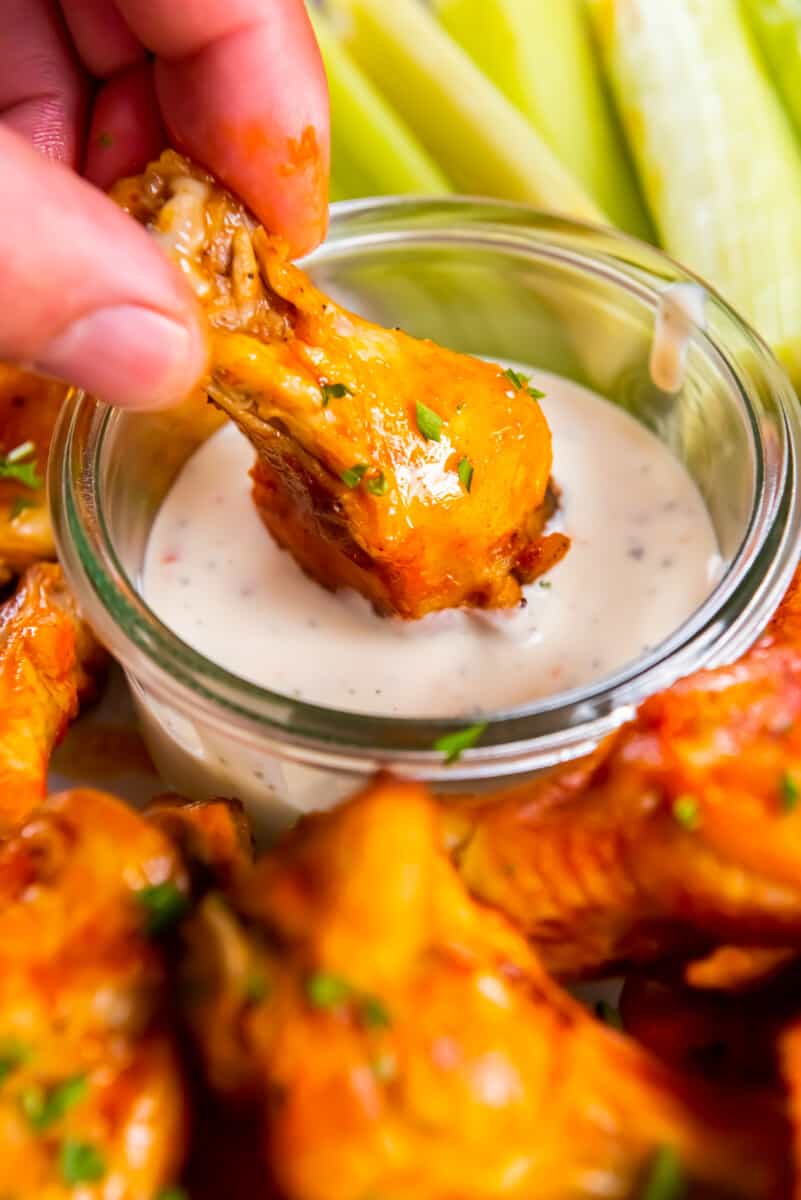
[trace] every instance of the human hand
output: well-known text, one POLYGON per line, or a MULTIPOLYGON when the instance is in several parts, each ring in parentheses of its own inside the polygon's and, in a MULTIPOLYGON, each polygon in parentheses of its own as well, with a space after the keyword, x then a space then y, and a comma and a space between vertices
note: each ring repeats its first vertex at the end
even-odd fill
POLYGON ((59 0, 4 0, 0 61, 0 357, 83 386, 112 403, 145 408, 176 402, 199 380, 205 365, 205 343, 191 292, 152 239, 99 191, 119 176, 140 170, 169 140, 212 171, 242 197, 269 229, 286 237, 296 255, 311 249, 324 237, 327 216, 328 104, 325 76, 302 0, 59 0))

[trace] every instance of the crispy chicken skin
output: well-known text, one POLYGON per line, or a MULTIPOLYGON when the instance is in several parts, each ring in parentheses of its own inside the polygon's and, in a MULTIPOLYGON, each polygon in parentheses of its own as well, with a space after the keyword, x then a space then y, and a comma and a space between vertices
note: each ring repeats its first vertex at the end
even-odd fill
POLYGON ((15 593, 0 609, 0 836, 14 829, 45 796, 50 754, 77 713, 80 701, 91 694, 105 656, 80 616, 58 565, 44 563, 28 568, 15 593))
POLYGON ((793 1138, 793 1154, 795 1170, 794 1186, 790 1194, 794 1200, 801 1200, 801 1020, 796 1019, 790 1027, 784 1031, 779 1043, 779 1053, 782 1073, 788 1092, 788 1106, 793 1138))
POLYGON ((31 477, 37 485, 32 488, 16 478, 0 477, 0 585, 4 584, 29 565, 39 560, 55 558, 55 551, 47 507, 44 483, 48 452, 55 423, 67 390, 64 384, 36 376, 0 362, 0 459, 29 443, 33 443, 33 450, 24 460, 36 467, 31 477))
POLYGON ((634 722, 610 738, 589 761, 481 802, 448 808, 448 840, 463 879, 475 894, 508 914, 530 936, 550 970, 563 977, 590 975, 725 941, 748 946, 798 946, 801 928, 801 593, 797 577, 764 635, 736 664, 696 674, 644 702, 634 722))
POLYGON ((347 311, 315 288, 304 273, 287 261, 285 245, 255 225, 242 206, 203 172, 170 151, 138 177, 120 182, 111 193, 124 208, 153 230, 186 274, 209 318, 211 351, 209 394, 235 421, 255 446, 254 499, 271 534, 313 578, 328 588, 350 587, 365 595, 379 612, 413 618, 450 606, 509 607, 521 601, 521 586, 552 566, 568 549, 562 533, 542 534, 555 502, 550 486, 551 436, 536 398, 522 379, 495 366, 370 323, 347 311))
POLYGON ((163 916, 167 898, 184 894, 187 880, 174 850, 163 835, 115 798, 85 789, 51 796, 0 849, 0 1195, 51 1200, 80 1196, 82 1200, 154 1200, 174 1179, 184 1152, 186 1115, 182 1076, 165 1016, 165 965, 153 935, 155 915, 163 916))
POLYGON ((649 969, 647 973, 633 973, 625 980, 620 999, 620 1014, 626 1031, 671 1065, 725 1082, 730 1086, 761 1085, 778 1086, 777 1052, 780 1032, 801 1012, 801 970, 795 961, 756 984, 740 987, 696 988, 688 984, 679 964, 669 964, 649 969))
POLYGON ((266 1152, 284 1200, 359 1200, 380 1195, 399 1200, 488 1200, 495 1197, 547 1200, 637 1196, 655 1150, 666 1144, 675 1148, 689 1177, 733 1196, 781 1196, 786 1151, 782 1121, 766 1109, 755 1113, 675 1074, 631 1042, 597 1022, 547 977, 530 947, 505 919, 471 900, 442 848, 438 808, 421 787, 384 779, 334 812, 307 819, 247 874, 227 900, 210 895, 187 925, 186 964, 190 1019, 212 1083, 222 1094, 264 1106, 266 1152))

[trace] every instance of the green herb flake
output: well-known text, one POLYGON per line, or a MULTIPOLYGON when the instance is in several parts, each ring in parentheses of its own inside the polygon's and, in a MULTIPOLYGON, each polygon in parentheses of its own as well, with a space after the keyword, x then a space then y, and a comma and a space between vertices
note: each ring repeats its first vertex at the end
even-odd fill
POLYGON ((446 755, 445 761, 448 766, 457 761, 460 757, 463 751, 473 747, 487 728, 487 722, 480 722, 466 728, 442 736, 434 742, 433 749, 446 755))
POLYGON ((686 1194, 685 1181, 680 1159, 672 1147, 664 1146, 657 1151, 650 1165, 640 1200, 681 1200, 686 1194))
POLYGON ((700 826, 700 815, 697 800, 689 794, 684 794, 675 799, 672 806, 672 813, 678 824, 688 831, 695 831, 700 826))
POLYGON ((254 1004, 258 1004, 264 1001, 268 996, 270 989, 269 984, 266 978, 261 972, 253 971, 248 976, 245 983, 244 994, 245 1000, 249 1003, 254 1004))
POLYGON ((460 481, 465 491, 470 494, 474 471, 473 466, 468 458, 463 457, 458 464, 457 470, 460 481))
POLYGON ((25 511, 31 508, 37 507, 37 501, 32 498, 24 496, 18 496, 12 503, 9 515, 10 520, 13 521, 25 511))
POLYGON ((157 1200, 189 1200, 188 1193, 182 1188, 177 1186, 173 1186, 164 1189, 158 1193, 157 1200))
POLYGON ((377 496, 382 496, 386 494, 388 486, 384 473, 381 470, 377 475, 367 478, 365 482, 366 490, 371 494, 377 496))
POLYGON ((545 579, 541 579, 539 582, 539 587, 545 590, 551 589, 552 585, 552 581, 545 579))
POLYGON ((341 383, 325 383, 320 385, 320 389, 322 398, 322 407, 326 409, 331 399, 340 399, 347 395, 352 395, 351 390, 345 385, 341 383))
POLYGON ((31 1056, 31 1050, 29 1046, 14 1039, 0 1040, 0 1084, 27 1062, 31 1056))
POLYGON ((20 1105, 31 1126, 38 1132, 46 1130, 65 1116, 68 1111, 85 1098, 88 1090, 88 1085, 85 1075, 76 1075, 47 1091, 37 1086, 26 1088, 20 1096, 20 1105))
POLYGON ((619 1009, 605 1001, 599 1001, 595 1006, 595 1012, 598 1019, 611 1028, 619 1031, 623 1031, 623 1023, 619 1009))
POLYGON ((337 1007, 348 1001, 352 994, 352 990, 349 984, 339 976, 325 972, 315 972, 306 981, 305 989, 307 998, 314 1008, 329 1009, 337 1007))
POLYGON ((348 488, 356 488, 359 484, 368 468, 368 464, 356 464, 352 467, 342 471, 341 478, 348 488))
POLYGON ((145 932, 151 936, 158 936, 166 932, 184 916, 188 908, 187 898, 174 882, 167 881, 162 883, 141 889, 135 893, 137 901, 145 915, 145 932))
POLYGON ((793 812, 796 808, 801 797, 801 785, 796 775, 793 772, 787 771, 782 774, 780 785, 780 792, 782 808, 787 813, 793 812))
POLYGON ((107 131, 102 131, 97 138, 98 145, 105 149, 110 148, 113 144, 113 136, 107 131))
POLYGON ((512 368, 504 370, 503 374, 513 385, 517 390, 521 390, 528 385, 528 379, 512 368))
POLYGON ((71 1138, 64 1141, 60 1149, 59 1163, 62 1178, 69 1187, 84 1183, 96 1182, 103 1178, 106 1172, 105 1162, 96 1147, 89 1143, 71 1138))
POLYGON ((545 393, 532 385, 528 385, 526 389, 529 395, 533 400, 537 401, 545 397, 545 393))
POLYGON ((442 421, 441 416, 418 400, 416 406, 416 419, 418 429, 425 439, 439 442, 441 437, 442 421))
POLYGON ((375 1030, 390 1027, 391 1022, 388 1010, 381 1000, 373 996, 365 996, 360 1000, 359 1011, 362 1022, 367 1028, 375 1030))
POLYGON ((43 482, 37 471, 36 462, 31 460, 31 456, 35 453, 35 444, 31 441, 26 441, 13 448, 4 456, 0 456, 0 478, 8 478, 13 479, 34 490, 43 487, 43 482))
POLYGON ((370 1064, 373 1074, 380 1082, 385 1083, 389 1082, 394 1079, 397 1073, 397 1062, 394 1055, 390 1053, 382 1053, 371 1059, 370 1064))

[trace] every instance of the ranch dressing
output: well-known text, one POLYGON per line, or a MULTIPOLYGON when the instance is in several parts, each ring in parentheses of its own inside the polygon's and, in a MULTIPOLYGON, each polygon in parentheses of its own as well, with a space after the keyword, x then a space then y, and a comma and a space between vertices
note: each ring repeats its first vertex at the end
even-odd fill
POLYGON ((142 579, 143 596, 156 615, 187 643, 237 675, 285 695, 324 706, 370 714, 415 717, 475 715, 513 708, 599 679, 648 651, 676 629, 704 601, 721 571, 715 535, 702 498, 683 467, 653 434, 622 410, 572 382, 540 372, 532 379, 546 394, 541 403, 553 435, 553 477, 563 492, 557 523, 573 540, 565 559, 525 591, 527 604, 510 612, 483 613, 452 611, 409 622, 378 617, 359 595, 327 592, 303 574, 290 555, 273 544, 249 497, 253 449, 233 425, 223 427, 187 461, 157 515, 148 544, 142 579))

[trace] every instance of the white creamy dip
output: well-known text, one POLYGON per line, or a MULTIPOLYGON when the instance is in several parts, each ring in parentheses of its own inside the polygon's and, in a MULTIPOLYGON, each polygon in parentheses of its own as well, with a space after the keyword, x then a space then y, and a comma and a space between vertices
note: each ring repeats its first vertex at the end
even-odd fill
POLYGON ((702 498, 685 470, 655 436, 622 410, 574 383, 540 372, 532 378, 547 395, 541 403, 554 437, 553 477, 563 491, 558 523, 573 540, 566 558, 542 579, 526 588, 527 606, 501 613, 447 612, 410 623, 378 617, 359 595, 327 592, 303 574, 289 554, 274 545, 249 497, 252 448, 232 424, 221 429, 186 463, 160 509, 149 540, 142 580, 143 595, 156 615, 189 644, 235 674, 291 697, 339 709, 398 716, 467 716, 510 708, 604 677, 664 639, 705 599, 721 568, 714 532, 702 498))

